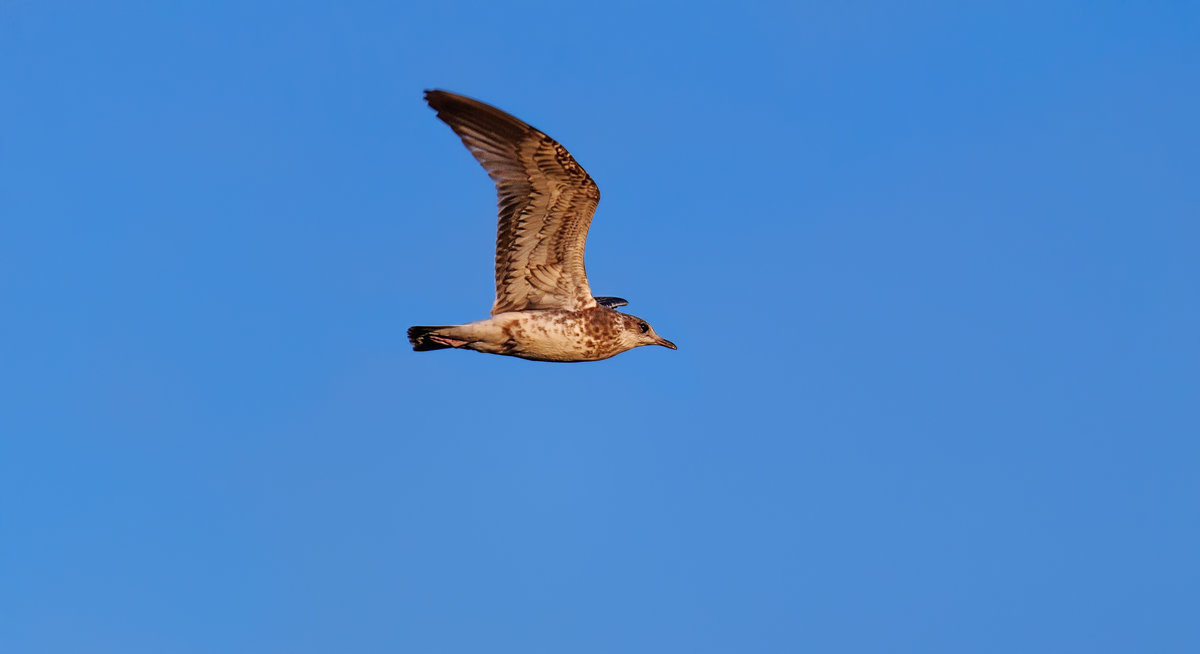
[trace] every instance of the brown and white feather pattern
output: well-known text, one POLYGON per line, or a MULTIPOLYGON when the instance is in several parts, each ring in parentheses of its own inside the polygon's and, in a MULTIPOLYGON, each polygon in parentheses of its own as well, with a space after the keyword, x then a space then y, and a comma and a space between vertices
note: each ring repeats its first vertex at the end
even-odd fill
POLYGON ((442 91, 428 91, 425 98, 440 118, 455 131, 497 186, 499 213, 495 263, 496 297, 491 314, 538 309, 565 309, 577 311, 597 306, 587 281, 584 263, 584 249, 589 226, 600 196, 598 188, 586 172, 561 145, 538 130, 508 114, 469 98, 442 91))

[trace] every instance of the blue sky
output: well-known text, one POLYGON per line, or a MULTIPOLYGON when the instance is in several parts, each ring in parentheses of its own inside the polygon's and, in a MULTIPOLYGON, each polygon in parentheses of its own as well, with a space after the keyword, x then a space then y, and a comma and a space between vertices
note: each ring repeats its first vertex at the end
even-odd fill
POLYGON ((1200 652, 1200 413, 1200 83, 1200 8, 1185 2, 655 3, 48 3, 0 2, 0 475, 0 650, 13 653, 390 652, 1200 652), (552 365, 464 352, 411 353, 406 326, 479 320, 491 308, 495 194, 483 171, 420 98, 424 88, 447 88, 502 107, 560 140, 599 183, 603 195, 589 241, 588 268, 595 293, 620 296, 681 349, 644 348, 595 364, 552 365))

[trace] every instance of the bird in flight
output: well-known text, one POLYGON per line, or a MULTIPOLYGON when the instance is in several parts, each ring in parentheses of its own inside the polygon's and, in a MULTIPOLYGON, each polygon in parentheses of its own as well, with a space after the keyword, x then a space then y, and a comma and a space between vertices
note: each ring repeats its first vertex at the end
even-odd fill
POLYGON ((659 345, 677 350, 674 343, 659 336, 644 319, 615 310, 628 302, 617 297, 593 297, 585 274, 584 251, 588 229, 601 194, 593 180, 561 145, 537 129, 500 110, 476 100, 438 89, 425 92, 426 101, 459 137, 496 184, 499 210, 495 265, 496 295, 490 318, 459 325, 409 327, 408 336, 415 351, 458 348, 541 361, 570 362, 602 360, 642 345, 659 345))

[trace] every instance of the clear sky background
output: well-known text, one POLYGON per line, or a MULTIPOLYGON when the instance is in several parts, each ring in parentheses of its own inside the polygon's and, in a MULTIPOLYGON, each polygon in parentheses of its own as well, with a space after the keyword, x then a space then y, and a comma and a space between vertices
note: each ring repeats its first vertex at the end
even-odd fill
POLYGON ((0 15, 0 651, 16 654, 344 652, 482 653, 739 652, 1196 652, 1200 643, 1200 9, 1194 2, 480 3, 141 2, 67 3, 3 0, 0 15), (643 348, 594 364, 546 364, 458 351, 411 353, 406 327, 483 319, 491 306, 495 190, 460 142, 421 101, 424 88, 447 88, 497 105, 558 138, 596 179, 604 195, 589 240, 588 267, 595 293, 620 296, 680 349, 643 348))

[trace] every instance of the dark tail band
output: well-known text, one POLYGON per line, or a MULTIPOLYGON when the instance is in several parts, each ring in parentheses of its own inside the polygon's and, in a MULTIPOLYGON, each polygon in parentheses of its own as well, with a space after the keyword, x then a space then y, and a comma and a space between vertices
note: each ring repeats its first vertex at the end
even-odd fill
POLYGON ((407 334, 414 351, 429 351, 449 348, 449 346, 434 342, 429 336, 433 332, 448 327, 446 326, 413 326, 408 329, 407 334))

